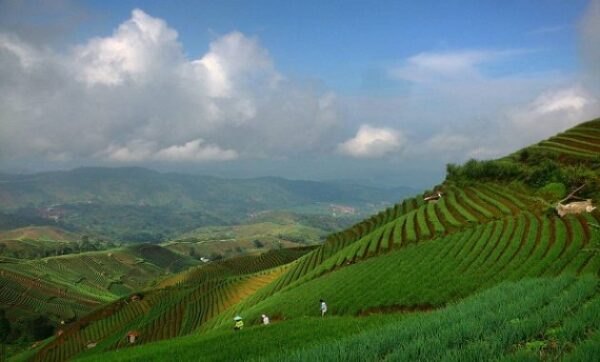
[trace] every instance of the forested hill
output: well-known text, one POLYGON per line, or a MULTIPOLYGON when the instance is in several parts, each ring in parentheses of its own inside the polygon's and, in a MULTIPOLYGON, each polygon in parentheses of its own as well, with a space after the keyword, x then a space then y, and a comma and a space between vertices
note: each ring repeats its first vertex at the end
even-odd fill
POLYGON ((71 170, 22 175, 0 174, 0 197, 2 210, 34 205, 51 205, 55 203, 100 202, 108 204, 163 206, 176 206, 188 209, 197 209, 207 206, 223 205, 238 209, 266 209, 290 207, 319 202, 330 202, 357 204, 388 202, 402 197, 415 190, 404 187, 387 189, 343 183, 287 180, 282 178, 271 177, 248 179, 227 179, 209 176, 158 172, 147 169, 134 167, 126 168, 93 168, 85 167, 71 170))
POLYGON ((4 229, 43 224, 43 218, 66 229, 89 232, 113 238, 134 241, 160 241, 192 229, 209 225, 230 225, 240 223, 265 211, 282 210, 303 213, 358 217, 394 202, 415 191, 409 188, 386 189, 343 183, 286 180, 281 178, 227 179, 208 176, 168 173, 162 173, 142 168, 79 168, 69 171, 61 171, 22 175, 0 174, 0 208, 5 220, 13 220, 4 229))

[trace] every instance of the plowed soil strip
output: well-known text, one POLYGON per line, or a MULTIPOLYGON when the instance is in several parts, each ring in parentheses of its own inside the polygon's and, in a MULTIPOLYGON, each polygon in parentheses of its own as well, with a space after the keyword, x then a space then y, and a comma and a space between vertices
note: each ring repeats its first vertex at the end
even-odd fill
POLYGON ((495 206, 486 201, 482 200, 471 188, 465 188, 465 192, 470 199, 481 207, 485 209, 495 216, 499 218, 502 214, 502 211, 500 210, 495 206))
POLYGON ((599 146, 575 139, 568 138, 564 137, 555 137, 552 141, 566 145, 570 147, 579 148, 584 150, 593 152, 600 153, 600 146, 599 146))
POLYGON ((456 229, 456 227, 450 224, 450 223, 446 218, 442 212, 441 213, 440 207, 435 207, 433 208, 437 218, 445 230, 444 234, 446 234, 456 229))
POLYGON ((504 205, 510 210, 513 215, 518 213, 522 210, 521 209, 511 201, 503 195, 493 192, 489 188, 485 187, 487 188, 479 188, 479 191, 483 194, 489 197, 497 200, 504 205))
MULTIPOLYGON (((512 240, 515 236, 515 234, 519 228, 520 226, 520 218, 519 218, 515 220, 515 225, 512 230, 509 237, 508 238, 505 245, 504 246, 494 261, 495 265, 502 257, 506 251, 510 246, 510 245, 513 241, 512 240)), ((521 236, 520 241, 523 242, 523 238, 521 236)), ((527 224, 527 219, 525 219, 525 224, 527 224)))
POLYGON ((461 207, 464 209, 471 215, 476 219, 481 222, 485 222, 486 221, 490 219, 484 215, 480 212, 475 210, 469 203, 469 202, 473 202, 472 200, 468 199, 468 196, 464 193, 459 192, 461 191, 457 191, 455 194, 455 198, 458 203, 460 203, 461 207))

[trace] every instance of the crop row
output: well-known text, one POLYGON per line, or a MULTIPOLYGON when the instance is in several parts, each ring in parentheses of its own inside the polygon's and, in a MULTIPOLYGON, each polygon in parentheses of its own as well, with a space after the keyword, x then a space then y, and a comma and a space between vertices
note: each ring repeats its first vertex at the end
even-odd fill
POLYGON ((279 352, 261 360, 274 361, 284 359, 288 361, 328 360, 380 360, 433 361, 446 360, 450 361, 519 360, 557 360, 564 356, 583 361, 598 360, 598 318, 600 311, 600 298, 597 278, 582 278, 562 277, 555 279, 536 279, 504 284, 457 304, 436 312, 411 316, 380 329, 370 331, 342 340, 326 341, 312 347, 294 351, 279 352))
POLYGON ((579 157, 597 157, 600 153, 600 124, 596 121, 592 121, 569 130, 561 134, 539 143, 536 148, 546 149, 579 157))
POLYGON ((298 281, 305 281, 342 266, 352 264, 362 259, 418 242, 450 234, 470 226, 471 223, 486 222, 499 219, 505 216, 517 214, 525 207, 527 201, 522 197, 504 188, 489 186, 471 187, 463 189, 451 186, 444 189, 444 195, 438 202, 424 204, 383 225, 359 239, 351 242, 326 243, 320 248, 298 260, 291 270, 276 283, 271 290, 271 294, 284 288, 298 281))
POLYGON ((142 301, 121 300, 89 316, 69 327, 63 335, 56 337, 54 341, 36 355, 36 360, 51 361, 62 361, 86 351, 89 343, 97 344, 94 350, 106 350, 122 348, 130 345, 124 336, 130 329, 140 333, 136 345, 175 337, 191 333, 196 330, 205 322, 241 299, 246 297, 273 280, 282 271, 274 270, 265 273, 246 276, 239 276, 223 279, 212 279, 196 285, 187 284, 158 290, 144 295, 142 301))
POLYGON ((282 314, 288 317, 314 314, 314 301, 323 298, 329 301, 333 314, 356 314, 366 309, 399 306, 406 308, 419 308, 427 306, 439 306, 505 280, 519 280, 525 277, 552 276, 563 273, 599 275, 600 269, 600 255, 596 250, 600 234, 600 230, 590 228, 590 224, 597 223, 598 214, 564 218, 550 217, 540 217, 527 212, 515 216, 511 216, 409 248, 402 249, 343 268, 315 279, 304 281, 261 300, 256 300, 256 306, 246 306, 251 310, 264 310, 272 314, 282 314), (290 305, 285 300, 298 301, 291 307, 281 307, 290 305))
POLYGON ((306 254, 311 251, 314 247, 302 247, 277 250, 271 250, 265 253, 258 255, 250 255, 237 257, 213 262, 193 268, 187 272, 179 274, 162 282, 160 286, 165 286, 174 285, 180 283, 199 283, 214 279, 221 279, 225 277, 240 275, 251 274, 277 267, 291 262, 306 254))

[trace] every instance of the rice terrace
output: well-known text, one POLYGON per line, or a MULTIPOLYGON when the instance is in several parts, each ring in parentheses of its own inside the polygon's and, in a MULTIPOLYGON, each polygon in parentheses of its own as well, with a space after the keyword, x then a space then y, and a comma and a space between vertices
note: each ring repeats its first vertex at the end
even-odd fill
POLYGON ((404 1, 210 2, 85 2, 0 1, 0 84, 0 194, 0 361, 600 361, 600 117, 600 1, 501 3, 412 4, 404 1), (192 36, 209 45, 183 51, 192 36), (110 23, 114 33, 89 36, 110 23), (409 50, 389 52, 395 40, 409 50), (284 44, 284 38, 303 49, 304 55, 284 44), (419 50, 427 43, 441 44, 434 50, 419 50), (422 31, 426 17, 436 24, 422 31), (14 141, 28 132, 31 141, 14 141), (320 76, 302 81, 308 71, 320 76), (373 59, 357 55, 364 49, 373 59), (344 63, 350 51, 357 57, 344 63))

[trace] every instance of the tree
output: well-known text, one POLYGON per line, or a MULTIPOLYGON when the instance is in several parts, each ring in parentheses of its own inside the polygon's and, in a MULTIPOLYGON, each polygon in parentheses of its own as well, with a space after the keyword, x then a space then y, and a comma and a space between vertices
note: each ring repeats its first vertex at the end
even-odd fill
POLYGON ((11 330, 11 326, 9 321, 6 317, 5 312, 4 310, 0 310, 0 343, 3 343, 7 341, 9 337, 11 330))
POLYGON ((31 341, 36 341, 45 339, 51 336, 54 332, 54 328, 50 321, 47 317, 43 316, 39 316, 30 318, 24 320, 23 325, 23 336, 27 339, 31 341))

